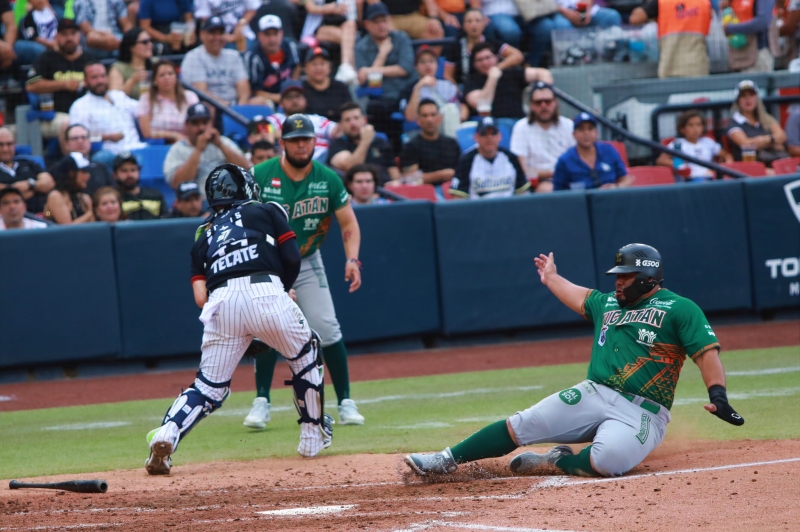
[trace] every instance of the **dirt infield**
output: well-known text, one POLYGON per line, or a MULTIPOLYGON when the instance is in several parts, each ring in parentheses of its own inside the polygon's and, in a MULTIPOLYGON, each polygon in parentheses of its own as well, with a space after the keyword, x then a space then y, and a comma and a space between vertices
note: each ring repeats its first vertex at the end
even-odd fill
MULTIPOLYGON (((465 465, 450 477, 423 481, 409 473, 400 455, 350 455, 182 465, 178 463, 169 477, 148 477, 143 468, 105 473, 36 478, 36 482, 99 477, 109 482, 109 492, 89 495, 47 490, 9 490, 6 483, 0 484, 0 530, 199 530, 250 531, 263 530, 318 531, 341 530, 414 531, 484 530, 513 532, 552 531, 706 530, 745 531, 800 530, 797 518, 797 494, 800 490, 800 440, 712 442, 692 440, 680 435, 670 435, 662 446, 626 476, 614 479, 588 479, 551 475, 518 477, 509 475, 506 458, 465 465)), ((361 380, 588 361, 590 338, 355 357, 351 358, 352 379, 361 380)), ((194 372, 179 372, 97 379, 83 379, 0 386, 0 394, 15 398, 0 404, 0 411, 137 399, 169 397, 192 380, 194 372)), ((800 345, 800 321, 715 328, 724 349, 800 345)), ((240 368, 233 380, 238 390, 253 388, 248 368, 240 368)), ((284 363, 276 374, 277 382, 289 375, 284 363)))

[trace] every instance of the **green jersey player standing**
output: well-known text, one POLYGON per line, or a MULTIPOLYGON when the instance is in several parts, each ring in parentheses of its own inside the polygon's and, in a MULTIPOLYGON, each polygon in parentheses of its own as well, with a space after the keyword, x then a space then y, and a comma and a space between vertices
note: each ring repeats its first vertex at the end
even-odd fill
MULTIPOLYGON (((360 228, 342 181, 336 173, 318 162, 312 161, 316 136, 313 124, 306 115, 296 114, 286 118, 282 128, 283 155, 261 163, 254 168, 254 176, 261 189, 260 193, 262 202, 273 201, 283 205, 289 215, 290 226, 296 235, 301 257, 301 270, 290 295, 295 295, 298 305, 322 341, 324 360, 337 394, 340 424, 363 424, 364 420, 350 396, 347 354, 333 304, 325 271, 319 249, 326 237, 331 224, 331 216, 335 215, 341 229, 346 258, 344 279, 350 282, 350 293, 361 286, 360 263, 358 259, 360 244, 360 228)), ((263 428, 270 419, 269 408, 270 389, 278 354, 255 340, 248 353, 254 355, 257 392, 250 414, 245 418, 244 425, 253 428, 263 428)))
POLYGON ((734 425, 742 425, 745 421, 729 406, 725 386, 725 373, 719 357, 720 345, 704 314, 695 303, 661 287, 663 280, 662 258, 656 249, 642 244, 630 244, 620 249, 615 258, 615 265, 607 274, 616 275, 615 292, 603 293, 575 285, 558 275, 552 253, 534 259, 542 282, 567 306, 594 322, 594 341, 587 379, 570 388, 549 396, 526 410, 484 428, 453 447, 434 454, 411 454, 404 460, 417 475, 453 473, 459 463, 506 455, 522 445, 551 442, 565 444, 592 442, 577 454, 567 445, 560 445, 543 454, 525 452, 513 458, 508 466, 515 473, 530 473, 545 465, 555 466, 570 475, 595 476, 620 476, 639 464, 664 438, 680 370, 687 355, 697 364, 709 393, 710 402, 704 406, 707 411, 734 425))

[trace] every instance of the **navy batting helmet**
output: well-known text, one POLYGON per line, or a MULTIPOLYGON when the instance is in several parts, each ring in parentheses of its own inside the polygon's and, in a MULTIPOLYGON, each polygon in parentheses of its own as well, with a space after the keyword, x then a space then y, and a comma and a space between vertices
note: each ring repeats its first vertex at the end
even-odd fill
POLYGON ((286 118, 285 122, 283 123, 281 135, 283 139, 302 138, 316 138, 314 126, 309 117, 301 113, 296 113, 286 118))
POLYGON ((229 205, 237 201, 250 200, 259 201, 260 188, 250 173, 242 167, 230 163, 221 165, 214 169, 208 177, 205 184, 206 197, 211 207, 229 205))
POLYGON ((615 266, 606 272, 606 276, 622 273, 637 273, 634 282, 623 290, 625 301, 621 302, 621 306, 630 306, 637 302, 642 296, 652 290, 663 282, 663 263, 660 253, 653 246, 633 242, 619 249, 615 257, 615 266))

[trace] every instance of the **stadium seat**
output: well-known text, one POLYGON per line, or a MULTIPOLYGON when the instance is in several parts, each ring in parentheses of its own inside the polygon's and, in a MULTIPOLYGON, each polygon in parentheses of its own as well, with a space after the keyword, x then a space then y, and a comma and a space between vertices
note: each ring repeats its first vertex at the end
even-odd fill
POLYGON ((170 147, 169 145, 153 145, 138 149, 133 151, 141 166, 140 177, 143 182, 164 179, 163 164, 170 147))
POLYGON ((506 149, 510 149, 510 143, 513 126, 501 121, 498 122, 498 127, 501 134, 500 146, 506 149))
POLYGON ((39 165, 42 169, 46 169, 45 161, 43 157, 34 155, 17 153, 14 158, 16 160, 20 159, 27 160, 31 161, 39 165))
POLYGON ((436 195, 434 186, 430 184, 422 184, 420 185, 401 185, 390 188, 393 192, 408 199, 421 199, 425 200, 436 201, 436 195))
MULTIPOLYGON (((236 121, 226 114, 223 114, 222 120, 223 122, 223 134, 228 137, 237 142, 246 139, 247 135, 247 128, 236 121)), ((269 106, 255 105, 234 105, 229 108, 247 118, 251 120, 256 116, 260 115, 265 117, 274 113, 269 106)))
POLYGON ((638 166, 638 167, 628 167, 628 174, 634 178, 631 186, 672 185, 676 182, 671 169, 664 166, 638 166))
POLYGON ((603 141, 608 144, 612 145, 617 151, 626 167, 630 166, 626 147, 624 143, 619 141, 603 141))
POLYGON ((746 162, 741 162, 723 163, 722 166, 741 172, 751 177, 764 177, 768 175, 767 173, 765 164, 758 161, 748 161, 746 162))
POLYGON ((471 125, 463 126, 457 130, 457 140, 462 152, 465 151, 474 145, 475 145, 474 136, 477 126, 478 125, 473 124, 471 125))
POLYGON ((450 181, 447 181, 443 183, 442 182, 441 187, 442 193, 445 199, 448 200, 453 199, 453 197, 450 193, 451 183, 450 181))
POLYGON ((794 174, 800 171, 800 157, 791 157, 775 160, 772 164, 772 168, 776 175, 794 174))

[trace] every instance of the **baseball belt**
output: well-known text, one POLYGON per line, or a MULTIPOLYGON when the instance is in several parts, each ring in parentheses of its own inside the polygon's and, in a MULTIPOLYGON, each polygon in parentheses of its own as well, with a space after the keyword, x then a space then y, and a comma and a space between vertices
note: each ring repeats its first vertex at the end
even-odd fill
MULTIPOLYGON (((246 277, 250 279, 250 284, 261 283, 271 283, 272 281, 270 277, 272 275, 278 275, 271 272, 259 272, 247 276, 243 276, 238 278, 242 278, 246 277)), ((213 288, 212 291, 220 288, 228 286, 228 281, 226 280, 221 283, 213 288)))
MULTIPOLYGON (((638 405, 642 408, 656 415, 659 413, 661 406, 655 402, 645 398, 641 398, 642 402, 638 405)), ((615 390, 623 397, 629 401, 634 403, 634 400, 637 396, 623 392, 619 390, 615 390)))

